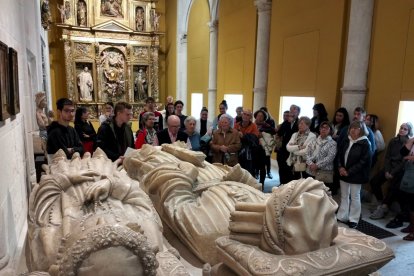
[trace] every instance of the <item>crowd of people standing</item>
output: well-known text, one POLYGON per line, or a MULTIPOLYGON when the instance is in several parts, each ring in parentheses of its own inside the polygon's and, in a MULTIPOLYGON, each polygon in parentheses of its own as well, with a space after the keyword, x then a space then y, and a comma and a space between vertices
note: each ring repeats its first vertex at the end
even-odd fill
POLYGON ((273 178, 271 171, 271 155, 275 151, 279 170, 279 178, 282 185, 296 179, 310 177, 323 181, 335 196, 340 190, 340 204, 337 215, 338 220, 347 224, 351 228, 357 228, 361 215, 361 187, 368 182, 372 192, 380 203, 371 216, 372 219, 384 218, 393 202, 399 202, 403 213, 392 220, 387 226, 392 227, 401 227, 405 215, 411 224, 401 231, 408 233, 404 240, 414 240, 414 147, 413 128, 410 122, 402 124, 397 136, 391 139, 387 148, 380 130, 378 115, 367 113, 361 106, 354 109, 352 120, 345 108, 341 107, 334 114, 332 121, 328 121, 328 114, 323 103, 316 103, 313 108, 313 117, 300 116, 301 108, 295 104, 283 113, 283 122, 278 126, 265 106, 254 112, 250 109, 241 107, 236 108, 236 117, 229 116, 227 103, 224 99, 219 105, 219 113, 212 122, 208 120, 208 108, 202 107, 199 119, 183 114, 184 103, 180 100, 174 101, 170 96, 162 112, 158 111, 154 99, 150 97, 146 100, 145 110, 139 114, 139 129, 134 136, 129 123, 133 116, 132 106, 125 102, 118 102, 114 107, 112 103, 106 103, 99 119, 101 124, 96 133, 89 119, 89 111, 81 105, 76 111, 74 130, 69 125, 75 112, 74 103, 67 99, 60 99, 57 103, 58 121, 51 124, 48 130, 48 153, 53 154, 60 148, 64 150, 69 159, 75 153, 93 152, 96 147, 100 147, 111 160, 121 163, 127 148, 139 149, 145 144, 156 146, 177 141, 183 141, 188 149, 205 152, 208 161, 233 166, 239 164, 257 178, 264 188, 265 178, 273 178), (377 170, 370 169, 380 160, 379 156, 385 149, 384 165, 377 170), (389 182, 389 187, 384 196, 382 187, 385 182, 389 182))

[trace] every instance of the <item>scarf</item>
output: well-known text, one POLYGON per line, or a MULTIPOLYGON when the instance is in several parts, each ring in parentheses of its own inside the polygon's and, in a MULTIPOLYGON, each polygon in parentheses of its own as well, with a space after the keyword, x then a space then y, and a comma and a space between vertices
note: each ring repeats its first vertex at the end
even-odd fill
POLYGON ((146 133, 145 140, 146 144, 148 144, 152 145, 155 137, 156 136, 156 132, 154 128, 150 129, 146 129, 146 133))

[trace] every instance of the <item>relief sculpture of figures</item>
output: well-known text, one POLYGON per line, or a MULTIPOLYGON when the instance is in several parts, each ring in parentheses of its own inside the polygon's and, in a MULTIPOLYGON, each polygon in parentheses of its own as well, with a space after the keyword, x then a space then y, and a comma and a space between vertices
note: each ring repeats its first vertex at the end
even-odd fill
POLYGON ((87 8, 86 4, 83 0, 79 0, 77 4, 77 21, 79 26, 83 26, 86 27, 87 25, 87 8))
POLYGON ((41 4, 41 22, 42 26, 45 30, 49 30, 50 26, 51 21, 52 23, 50 9, 49 4, 49 0, 43 0, 41 4))
POLYGON ((137 182, 128 177, 125 171, 117 171, 117 163, 112 163, 101 149, 97 149, 92 156, 87 152, 82 159, 76 154, 69 161, 61 149, 56 153, 50 165, 45 167, 47 174, 42 176, 40 183, 35 185, 29 199, 29 231, 27 244, 28 248, 26 259, 29 270, 47 272, 53 276, 76 275, 83 276, 168 275, 173 275, 162 269, 173 269, 187 275, 183 266, 171 252, 176 252, 175 248, 168 248, 164 245, 161 221, 146 193, 140 189, 137 182))
POLYGON ((140 68, 137 75, 136 76, 134 82, 134 97, 135 101, 141 101, 145 100, 148 96, 148 86, 146 74, 146 70, 145 72, 142 68, 140 68))
POLYGON ((77 83, 79 88, 80 96, 80 101, 87 102, 92 101, 93 81, 92 76, 87 66, 85 66, 82 72, 78 74, 77 79, 77 83))
POLYGON ((107 94, 108 100, 112 100, 115 101, 123 96, 125 91, 124 68, 125 60, 123 54, 114 49, 105 49, 101 55, 100 66, 103 73, 103 92, 107 94))
POLYGON ((123 17, 122 6, 122 0, 101 0, 101 15, 103 15, 113 17, 118 17, 122 18, 123 17))
POLYGON ((145 16, 144 9, 141 7, 137 7, 136 10, 136 30, 141 32, 145 30, 145 16))

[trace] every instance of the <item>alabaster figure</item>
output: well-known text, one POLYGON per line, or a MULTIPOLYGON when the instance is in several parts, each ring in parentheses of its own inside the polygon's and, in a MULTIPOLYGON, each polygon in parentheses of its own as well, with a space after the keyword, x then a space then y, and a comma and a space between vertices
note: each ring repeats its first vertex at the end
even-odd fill
POLYGON ((392 250, 386 246, 384 242, 355 230, 338 227, 335 214, 338 205, 327 192, 326 186, 321 182, 310 178, 292 181, 278 188, 274 188, 271 195, 267 201, 258 204, 244 203, 237 203, 235 211, 231 213, 229 228, 231 234, 216 240, 218 257, 223 263, 212 268, 206 267, 208 275, 223 275, 222 271, 226 269, 237 275, 305 275, 313 276, 318 275, 367 275, 372 272, 376 271, 394 257, 392 250))
POLYGON ((47 139, 47 127, 52 121, 53 116, 53 112, 49 111, 48 115, 46 115, 45 110, 45 109, 47 105, 46 96, 45 92, 42 91, 35 94, 36 112, 36 118, 39 129, 39 136, 43 139, 47 139))
POLYGON ((77 4, 77 22, 79 26, 87 27, 87 6, 85 1, 83 0, 79 0, 77 4))
POLYGON ((65 9, 64 5, 59 5, 58 3, 57 7, 61 18, 61 23, 64 24, 65 22, 65 9))
POLYGON ((52 22, 51 17, 49 2, 49 0, 43 0, 41 3, 41 22, 42 26, 45 30, 49 30, 51 22, 52 22))
POLYGON ((139 69, 134 81, 134 95, 135 101, 141 101, 145 100, 148 96, 148 85, 146 77, 146 72, 141 68, 139 69))
POLYGON ((253 203, 262 203, 267 199, 267 195, 258 190, 259 186, 256 180, 246 171, 239 166, 232 167, 216 164, 214 165, 204 161, 205 157, 204 153, 187 150, 184 143, 179 142, 172 144, 165 144, 160 147, 145 145, 140 150, 136 150, 126 156, 123 165, 129 176, 139 181, 142 189, 150 195, 155 207, 163 221, 193 253, 203 261, 212 264, 217 263, 215 244, 215 239, 229 234, 229 221, 230 213, 235 210, 235 205, 242 202, 253 203))
POLYGON ((65 1, 64 3, 65 13, 65 19, 67 20, 71 18, 71 3, 69 1, 65 1))
POLYGON ((92 75, 91 74, 88 67, 86 65, 83 70, 78 74, 77 79, 77 83, 79 88, 80 96, 80 101, 87 102, 88 102, 92 101, 93 83, 92 75))
POLYGON ((145 12, 143 8, 141 7, 137 7, 136 10, 136 26, 136 30, 141 32, 144 31, 145 23, 145 12))
POLYGON ((40 183, 35 185, 29 200, 29 220, 27 265, 30 271, 41 271, 48 272, 53 275, 155 275, 158 265, 156 255, 158 251, 164 254, 168 252, 163 245, 162 224, 148 196, 139 187, 137 182, 128 177, 125 171, 117 170, 117 164, 108 159, 102 150, 97 149, 92 157, 87 152, 82 160, 76 153, 69 161, 62 150, 56 153, 51 163, 46 169, 47 174, 42 176, 40 183))
POLYGON ((236 210, 231 213, 230 232, 230 238, 236 240, 253 245, 257 246, 263 250, 273 254, 293 255, 312 251, 331 246, 332 242, 338 233, 338 227, 335 212, 338 206, 331 196, 327 194, 326 187, 323 183, 312 178, 293 181, 274 189, 269 199, 265 202, 253 205, 246 203, 236 204, 236 210))
POLYGON ((157 12, 154 12, 153 23, 154 32, 155 31, 159 31, 159 22, 161 15, 156 13, 157 12))

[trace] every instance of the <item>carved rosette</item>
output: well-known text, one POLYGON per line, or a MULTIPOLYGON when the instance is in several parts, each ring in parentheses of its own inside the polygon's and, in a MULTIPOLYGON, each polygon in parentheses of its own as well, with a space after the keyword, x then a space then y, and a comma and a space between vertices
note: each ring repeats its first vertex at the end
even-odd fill
POLYGON ((155 100, 157 103, 159 100, 159 78, 158 74, 159 70, 158 60, 159 62, 158 55, 158 47, 152 47, 151 50, 151 67, 150 65, 151 71, 150 69, 151 78, 150 76, 151 82, 151 86, 152 96, 155 100))
POLYGON ((66 82, 68 97, 69 99, 74 100, 75 98, 74 89, 74 85, 72 77, 74 74, 72 65, 73 63, 73 58, 71 49, 71 45, 70 41, 65 41, 64 44, 65 59, 66 77, 66 82))

